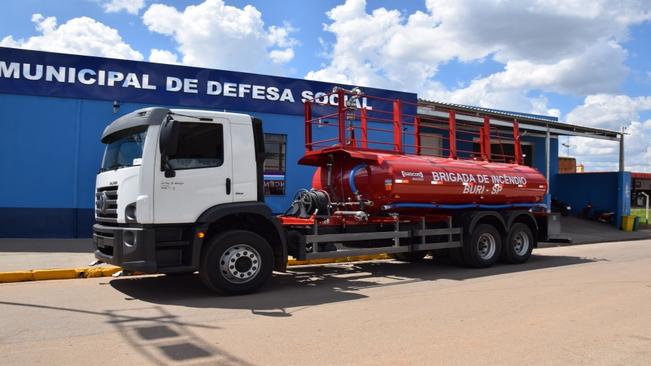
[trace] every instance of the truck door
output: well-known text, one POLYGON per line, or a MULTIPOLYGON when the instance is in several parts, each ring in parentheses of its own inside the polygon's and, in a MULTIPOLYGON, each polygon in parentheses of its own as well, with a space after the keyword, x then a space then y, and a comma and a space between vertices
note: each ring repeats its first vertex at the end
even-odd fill
POLYGON ((210 121, 187 119, 175 116, 175 120, 180 123, 177 153, 169 157, 169 163, 175 173, 175 177, 165 177, 165 172, 161 170, 160 154, 158 154, 155 174, 154 201, 154 223, 186 223, 193 222, 207 209, 216 205, 233 202, 232 181, 232 160, 230 124, 228 119, 222 118, 214 118, 210 121))

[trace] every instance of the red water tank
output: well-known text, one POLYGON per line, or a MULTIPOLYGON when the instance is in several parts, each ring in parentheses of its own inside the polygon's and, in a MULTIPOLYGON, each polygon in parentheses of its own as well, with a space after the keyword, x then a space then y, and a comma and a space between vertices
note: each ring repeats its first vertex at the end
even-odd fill
POLYGON ((356 201, 361 196, 362 200, 374 202, 366 211, 372 212, 400 210, 435 209, 441 210, 469 208, 497 209, 534 207, 542 203, 547 187, 547 182, 543 175, 533 168, 520 165, 488 162, 479 160, 463 160, 386 152, 378 152, 341 148, 323 149, 300 159, 301 163, 319 167, 313 178, 313 188, 327 190, 333 202, 347 202, 356 201))

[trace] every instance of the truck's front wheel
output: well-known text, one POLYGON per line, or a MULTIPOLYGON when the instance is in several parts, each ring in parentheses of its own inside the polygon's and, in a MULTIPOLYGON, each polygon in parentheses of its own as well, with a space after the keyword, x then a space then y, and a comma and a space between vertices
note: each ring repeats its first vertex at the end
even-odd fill
POLYGON ((199 273, 202 280, 208 287, 215 291, 226 294, 243 294, 253 292, 263 285, 271 276, 274 266, 272 249, 266 240, 253 232, 241 230, 234 230, 222 233, 211 239, 203 251, 199 273))

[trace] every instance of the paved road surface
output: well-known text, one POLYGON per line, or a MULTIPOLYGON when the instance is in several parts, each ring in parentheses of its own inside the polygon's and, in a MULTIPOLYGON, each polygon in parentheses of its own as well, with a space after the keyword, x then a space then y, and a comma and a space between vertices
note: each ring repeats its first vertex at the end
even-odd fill
POLYGON ((289 274, 276 276, 274 283, 261 293, 239 297, 212 297, 195 278, 155 276, 137 278, 52 281, 0 285, 0 365, 53 364, 75 365, 104 363, 129 365, 152 364, 210 365, 236 364, 251 365, 362 364, 501 364, 524 365, 534 364, 651 365, 651 240, 540 249, 528 264, 517 266, 502 265, 483 270, 462 269, 443 264, 426 263, 413 265, 392 261, 296 268, 289 274))

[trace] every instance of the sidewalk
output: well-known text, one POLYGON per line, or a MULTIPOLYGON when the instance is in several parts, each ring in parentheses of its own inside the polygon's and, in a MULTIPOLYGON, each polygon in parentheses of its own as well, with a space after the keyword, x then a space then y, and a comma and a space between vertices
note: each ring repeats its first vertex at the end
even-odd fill
POLYGON ((94 261, 92 239, 0 239, 0 272, 5 272, 36 269, 71 268, 87 267, 90 263, 94 261))

